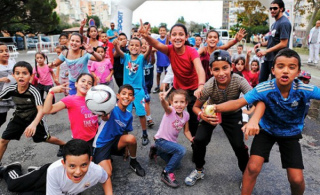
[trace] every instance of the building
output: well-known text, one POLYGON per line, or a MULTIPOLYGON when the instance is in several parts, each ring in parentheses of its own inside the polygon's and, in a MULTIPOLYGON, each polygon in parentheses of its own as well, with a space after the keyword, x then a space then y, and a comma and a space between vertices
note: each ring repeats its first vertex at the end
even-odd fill
POLYGON ((228 0, 224 0, 223 3, 222 21, 222 25, 221 29, 228 29, 229 25, 229 2, 228 0))

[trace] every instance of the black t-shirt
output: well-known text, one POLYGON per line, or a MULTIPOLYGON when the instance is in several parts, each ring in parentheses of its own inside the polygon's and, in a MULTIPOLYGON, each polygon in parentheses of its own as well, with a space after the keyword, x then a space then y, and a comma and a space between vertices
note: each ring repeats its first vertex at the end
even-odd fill
POLYGON ((17 83, 12 85, 11 85, 0 92, 0 99, 6 99, 12 97, 12 99, 16 106, 16 111, 15 109, 14 115, 26 121, 33 121, 38 112, 37 107, 43 104, 42 101, 39 91, 32 85, 30 84, 28 88, 25 92, 20 94, 17 87, 17 83))
MULTIPOLYGON (((123 78, 123 77, 124 71, 123 73, 124 65, 124 59, 121 59, 121 57, 114 57, 114 66, 113 64, 114 76, 116 78, 123 78)), ((125 53, 129 53, 129 51, 127 47, 120 47, 121 50, 125 53)))

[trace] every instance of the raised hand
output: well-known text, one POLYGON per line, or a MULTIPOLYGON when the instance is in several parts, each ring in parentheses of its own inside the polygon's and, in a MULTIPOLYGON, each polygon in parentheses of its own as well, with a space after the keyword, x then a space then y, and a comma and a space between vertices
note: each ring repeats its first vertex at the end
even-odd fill
POLYGON ((235 38, 239 43, 247 34, 245 29, 241 28, 240 28, 238 32, 236 33, 235 38))
POLYGON ((141 19, 140 20, 140 26, 138 30, 138 31, 141 35, 141 36, 145 38, 146 37, 150 34, 148 33, 151 28, 150 29, 150 24, 147 24, 149 25, 145 28, 141 19))
POLYGON ((80 24, 81 27, 84 27, 87 21, 87 19, 83 19, 80 24))
POLYGON ((161 100, 165 100, 165 98, 166 98, 168 94, 171 90, 173 87, 171 86, 166 92, 164 87, 163 90, 163 91, 159 93, 159 99, 161 100))
POLYGON ((64 83, 64 84, 50 88, 52 89, 49 90, 55 93, 61 93, 66 91, 67 90, 72 90, 68 87, 69 85, 69 83, 64 83))
POLYGON ((84 43, 82 44, 86 51, 91 54, 94 52, 93 47, 92 48, 91 44, 88 44, 84 43))

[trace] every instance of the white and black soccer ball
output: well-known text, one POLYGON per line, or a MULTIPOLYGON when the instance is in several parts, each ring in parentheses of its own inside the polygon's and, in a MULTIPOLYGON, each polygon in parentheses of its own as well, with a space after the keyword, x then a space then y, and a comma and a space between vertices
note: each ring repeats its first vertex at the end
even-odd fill
POLYGON ((106 114, 110 113, 113 108, 115 107, 116 103, 116 96, 113 90, 109 87, 105 85, 98 85, 91 87, 87 93, 85 99, 87 108, 95 114, 100 115, 106 114))

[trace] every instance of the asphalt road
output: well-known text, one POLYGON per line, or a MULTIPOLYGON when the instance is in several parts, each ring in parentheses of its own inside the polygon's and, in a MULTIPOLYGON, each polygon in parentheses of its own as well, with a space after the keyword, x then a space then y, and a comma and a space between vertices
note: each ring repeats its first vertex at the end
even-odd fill
MULTIPOLYGON (((175 189, 168 187, 160 181, 160 174, 166 164, 158 157, 158 163, 149 160, 148 155, 150 144, 147 146, 141 146, 141 130, 138 117, 135 116, 133 124, 134 129, 133 133, 136 137, 138 141, 138 160, 146 171, 146 177, 138 177, 129 167, 129 163, 124 161, 121 157, 114 157, 113 166, 113 188, 115 194, 179 194, 190 195, 194 194, 209 195, 229 195, 240 194, 239 186, 242 176, 237 166, 237 160, 227 139, 220 126, 213 133, 211 141, 207 148, 207 152, 205 170, 205 179, 197 182, 195 186, 191 187, 185 186, 183 182, 185 178, 195 167, 191 160, 192 151, 188 140, 184 136, 181 132, 178 141, 187 148, 187 152, 182 161, 182 167, 176 172, 176 176, 181 185, 179 188, 175 189)), ((301 142, 305 169, 304 173, 306 184, 305 194, 310 195, 316 195, 320 194, 320 166, 319 162, 320 156, 320 145, 319 138, 320 126, 318 122, 307 117, 306 124, 301 142)), ((5 154, 2 161, 5 164, 15 161, 21 161, 24 172, 28 166, 33 165, 39 166, 51 162, 58 160, 56 154, 59 147, 45 143, 35 143, 30 139, 22 137, 20 141, 11 141, 5 154)), ((274 145, 271 154, 269 163, 265 164, 258 178, 253 194, 260 195, 271 195, 290 194, 290 187, 287 179, 285 170, 281 168, 280 155, 278 146, 274 145)), ((51 134, 65 141, 71 140, 68 118, 66 109, 56 114, 47 116, 48 123, 51 134)), ((152 116, 156 124, 152 129, 148 129, 148 133, 150 138, 156 133, 164 113, 158 100, 157 94, 151 94, 151 105, 152 116)), ((312 83, 320 86, 320 71, 317 67, 305 65, 301 68, 310 70, 313 76, 312 83)), ((98 185, 82 194, 103 194, 102 187, 98 185)), ((13 193, 7 192, 4 180, 0 181, 0 194, 8 195, 13 193)), ((20 54, 18 60, 25 60, 33 63, 33 55, 20 54)), ((0 128, 0 134, 4 131, 7 123, 0 128)), ((245 143, 250 147, 252 138, 245 143)), ((53 59, 54 55, 50 55, 49 62, 53 59)), ((303 62, 307 60, 302 56, 303 62)), ((8 120, 12 113, 10 110, 8 120)), ((62 98, 61 94, 56 99, 62 98)))

